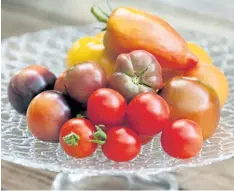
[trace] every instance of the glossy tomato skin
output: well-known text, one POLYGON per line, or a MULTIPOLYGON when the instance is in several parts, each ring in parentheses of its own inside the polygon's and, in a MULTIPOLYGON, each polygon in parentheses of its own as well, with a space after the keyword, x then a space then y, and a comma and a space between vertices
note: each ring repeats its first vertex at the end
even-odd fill
POLYGON ((95 133, 96 129, 94 125, 88 120, 83 118, 73 118, 66 122, 61 129, 59 139, 60 144, 64 151, 69 155, 73 157, 80 158, 88 157, 94 153, 97 147, 97 143, 94 143, 90 141, 93 140, 93 134, 95 133), (70 135, 68 134, 72 133, 76 134, 79 138, 77 145, 70 145, 65 142, 64 137, 70 135))
POLYGON ((63 72, 57 79, 55 83, 54 90, 58 91, 62 93, 63 93, 63 94, 67 101, 71 109, 72 117, 76 117, 78 114, 85 113, 83 112, 87 109, 86 108, 85 104, 82 104, 82 103, 75 100, 69 96, 66 90, 65 85, 65 78, 67 70, 63 72))
POLYGON ((161 67, 155 57, 151 54, 145 51, 141 50, 137 50, 131 52, 127 54, 121 54, 117 57, 116 62, 116 68, 115 73, 112 74, 109 79, 108 82, 109 87, 121 93, 128 103, 132 99, 137 95, 144 92, 154 92, 162 87, 163 83, 162 82, 161 67))
POLYGON ((184 72, 183 70, 179 70, 165 69, 166 68, 162 69, 162 76, 164 85, 168 80, 169 80, 174 77, 178 76, 182 76, 184 72))
POLYGON ((97 64, 93 62, 83 62, 71 68, 66 72, 65 79, 65 83, 67 94, 72 98, 78 102, 82 103, 87 104, 88 99, 93 92, 94 91, 100 88, 102 88, 106 87, 107 81, 106 75, 102 67, 97 64))
POLYGON ((65 87, 65 78, 67 70, 63 72, 57 79, 54 86, 54 90, 56 90, 63 93, 63 94, 67 94, 65 87))
POLYGON ((127 119, 130 126, 137 134, 142 135, 154 136, 158 133, 169 124, 170 115, 170 111, 166 101, 155 93, 147 92, 148 93, 143 93, 136 96, 129 104, 127 108, 127 119))
POLYGON ((67 101, 61 92, 60 92, 53 90, 49 90, 41 93, 34 98, 31 102, 28 108, 27 113, 27 121, 28 127, 30 131, 34 136, 43 141, 54 142, 58 142, 59 140, 59 132, 64 123, 66 123, 71 117, 71 110, 67 101))
POLYGON ((124 126, 119 126, 115 127, 112 127, 112 128, 108 130, 106 143, 102 146, 102 150, 104 154, 107 158, 116 162, 123 162, 128 161, 133 159, 140 153, 141 147, 141 141, 135 132, 131 130, 131 129, 124 126))
POLYGON ((114 90, 107 88, 101 88, 92 93, 88 101, 87 110, 88 116, 91 121, 95 124, 102 124, 108 126, 120 125, 123 121, 124 119, 127 106, 126 102, 124 98, 121 94, 114 90))
POLYGON ((213 63, 209 55, 208 54, 203 48, 196 44, 192 42, 187 42, 187 45, 190 51, 196 56, 197 56, 197 57, 199 61, 198 65, 204 63, 211 64, 213 63))
POLYGON ((45 67, 38 65, 33 64, 35 65, 30 65, 23 69, 18 73, 12 77, 8 85, 8 99, 12 106, 18 113, 23 114, 25 115, 28 107, 31 101, 35 96, 44 91, 53 89, 54 84, 56 80, 56 76, 50 71, 45 67))
POLYGON ((202 130, 203 134, 204 140, 209 138, 213 135, 217 128, 219 123, 220 115, 220 106, 218 96, 214 89, 196 78, 186 77, 174 77, 166 83, 162 89, 160 90, 159 94, 168 104, 170 108, 170 117, 172 121, 183 119, 189 119, 198 123, 202 130))
POLYGON ((228 81, 224 74, 219 68, 215 66, 210 64, 200 63, 200 64, 193 68, 189 70, 184 73, 184 76, 192 77, 196 77, 197 78, 203 82, 206 83, 212 87, 216 92, 219 98, 220 104, 221 109, 223 105, 224 105, 228 98, 229 86, 228 81))
MULTIPOLYGON (((138 136, 140 139, 142 143, 142 145, 149 144, 147 143, 151 142, 154 137, 153 136, 143 135, 138 135, 138 136)), ((122 124, 122 125, 127 127, 131 129, 130 124, 129 124, 126 116, 125 114, 125 118, 122 124)))
POLYGON ((202 147, 203 143, 203 140, 202 131, 200 127, 196 122, 186 119, 179 119, 181 120, 174 121, 169 127, 165 128, 162 132, 161 139, 161 143, 162 147, 167 154, 175 158, 186 159, 196 156, 200 151, 202 147))
POLYGON ((163 68, 167 68, 184 70, 193 67, 197 64, 198 60, 195 55, 194 55, 189 51, 185 41, 169 24, 159 17, 145 12, 137 9, 126 7, 121 7, 114 10, 108 19, 107 24, 107 30, 104 36, 104 44, 107 51, 109 55, 115 57, 122 53, 126 53, 130 52, 134 50, 145 50, 149 52, 155 56, 158 60, 160 64, 163 68))

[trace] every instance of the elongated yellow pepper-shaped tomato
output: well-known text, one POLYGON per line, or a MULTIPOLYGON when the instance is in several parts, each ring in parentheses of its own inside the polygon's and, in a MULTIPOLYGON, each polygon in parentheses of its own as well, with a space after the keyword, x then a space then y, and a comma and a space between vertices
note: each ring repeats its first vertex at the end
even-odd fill
MULTIPOLYGON (((134 8, 118 8, 112 12, 112 14, 106 19, 107 23, 107 30, 104 36, 104 44, 107 51, 114 57, 115 57, 121 53, 126 53, 130 52, 134 50, 144 50, 149 52, 155 56, 163 68, 166 68, 179 70, 183 70, 194 67, 198 63, 198 59, 195 55, 191 53, 184 39, 178 34, 176 30, 171 27, 168 23, 159 17, 134 8)), ((92 12, 97 19, 102 22, 106 22, 105 21, 95 9, 91 9, 92 12)))

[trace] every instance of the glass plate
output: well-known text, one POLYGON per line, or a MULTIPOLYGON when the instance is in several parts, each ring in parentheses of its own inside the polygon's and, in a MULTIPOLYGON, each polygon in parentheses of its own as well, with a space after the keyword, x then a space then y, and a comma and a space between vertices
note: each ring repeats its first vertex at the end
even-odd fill
POLYGON ((1 155, 2 159, 27 166, 55 171, 61 171, 89 173, 115 174, 124 173, 134 173, 155 174, 163 171, 174 170, 180 167, 187 167, 205 165, 216 161, 220 161, 234 156, 234 53, 234 42, 230 42, 230 40, 224 37, 178 28, 178 30, 186 40, 193 41, 204 47, 211 56, 215 65, 221 68, 225 73, 228 79, 230 87, 230 92, 228 101, 222 110, 221 118, 219 126, 214 136, 204 143, 204 146, 200 154, 195 158, 188 160, 179 160, 170 157, 163 152, 160 145, 160 135, 156 136, 150 144, 144 146, 139 156, 134 160, 130 162, 118 163, 113 162, 105 158, 100 149, 90 157, 83 159, 74 159, 66 155, 62 150, 58 144, 39 141, 28 132, 25 117, 18 114, 14 111, 8 102, 6 92, 8 83, 11 76, 24 67, 30 64, 41 64, 49 68, 58 75, 64 70, 66 55, 68 48, 70 48, 73 42, 81 37, 98 32, 96 28, 101 25, 92 25, 84 27, 65 27, 46 30, 33 33, 29 33, 19 36, 10 38, 3 40, 2 47, 2 68, 1 77, 2 81, 1 98, 1 116, 2 150, 1 155))

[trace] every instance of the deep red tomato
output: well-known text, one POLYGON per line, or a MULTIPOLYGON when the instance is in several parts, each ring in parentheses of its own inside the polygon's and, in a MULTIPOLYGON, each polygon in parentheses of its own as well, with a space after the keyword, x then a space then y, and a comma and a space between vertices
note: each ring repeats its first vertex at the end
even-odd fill
POLYGON ((91 121, 95 124, 102 124, 107 126, 120 125, 124 119, 125 114, 127 106, 126 102, 122 95, 116 91, 111 89, 105 88, 101 88, 92 93, 88 101, 87 110, 88 116, 91 121))
POLYGON ((105 156, 109 159, 118 162, 122 162, 131 160, 136 157, 139 153, 141 149, 141 141, 137 135, 131 129, 124 126, 119 126, 117 127, 112 127, 112 128, 108 130, 106 143, 102 145, 102 150, 105 156))
POLYGON ((153 136, 142 135, 138 135, 143 145, 148 144, 153 138, 153 136))
POLYGON ((129 104, 127 110, 127 119, 130 126, 137 134, 142 135, 154 136, 158 133, 169 124, 170 112, 169 108, 165 100, 159 96, 155 93, 149 92, 145 93, 143 93, 136 96, 129 104))
POLYGON ((73 157, 79 158, 83 158, 89 156, 94 153, 97 147, 97 143, 96 143, 90 141, 94 139, 94 136, 93 136, 96 131, 96 129, 94 125, 88 120, 83 118, 73 118, 65 123, 62 127, 60 131, 60 138, 59 138, 61 146, 65 152, 69 155, 73 157))
MULTIPOLYGON (((142 145, 148 144, 153 138, 153 136, 143 135, 138 135, 138 136, 140 139, 142 143, 142 145)), ((122 124, 122 125, 127 127, 131 129, 131 128, 127 120, 127 117, 125 117, 125 119, 122 124)))
POLYGON ((203 140, 202 131, 198 124, 196 122, 186 119, 182 119, 174 122, 168 127, 163 130, 161 137, 161 143, 162 147, 167 154, 175 158, 185 159, 190 158, 195 156, 199 153, 201 149, 203 144, 203 140))

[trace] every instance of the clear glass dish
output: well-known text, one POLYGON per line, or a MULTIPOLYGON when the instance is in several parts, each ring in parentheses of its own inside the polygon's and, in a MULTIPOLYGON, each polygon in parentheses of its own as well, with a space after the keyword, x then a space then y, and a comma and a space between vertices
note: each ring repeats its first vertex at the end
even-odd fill
POLYGON ((1 77, 2 81, 1 94, 1 140, 2 150, 1 155, 2 159, 26 166, 43 169, 47 169, 52 171, 84 174, 113 174, 134 173, 148 175, 156 174, 160 172, 172 170, 183 167, 201 166, 226 159, 234 156, 234 53, 234 43, 225 37, 218 36, 190 30, 178 28, 178 30, 186 40, 193 41, 204 47, 211 56, 214 64, 223 70, 228 79, 230 87, 230 92, 228 101, 222 110, 220 122, 218 129, 214 136, 204 143, 204 146, 200 154, 195 158, 188 160, 180 160, 172 158, 165 154, 161 148, 159 139, 160 135, 156 136, 150 144, 144 146, 139 156, 133 161, 122 163, 115 163, 105 158, 100 149, 90 157, 83 159, 74 159, 66 155, 57 143, 48 143, 40 141, 35 138, 28 132, 25 117, 18 114, 14 111, 8 102, 6 93, 8 84, 10 77, 22 68, 30 64, 41 64, 48 67, 58 75, 64 70, 67 50, 75 40, 88 34, 95 34, 98 30, 99 25, 93 25, 85 27, 64 27, 40 31, 6 39, 2 42, 2 66, 1 77))

